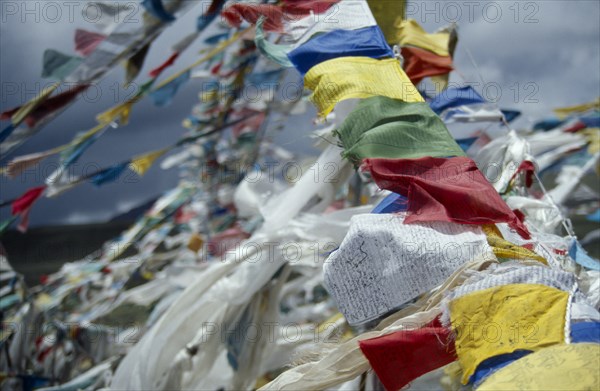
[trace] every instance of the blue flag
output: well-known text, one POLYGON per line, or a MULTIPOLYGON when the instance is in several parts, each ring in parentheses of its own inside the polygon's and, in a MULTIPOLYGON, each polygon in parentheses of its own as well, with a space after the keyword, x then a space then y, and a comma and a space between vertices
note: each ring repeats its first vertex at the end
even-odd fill
POLYGON ((587 116, 579 118, 586 126, 586 127, 591 128, 600 127, 600 115, 597 114, 592 116, 587 116))
POLYGON ((534 124, 533 129, 536 130, 544 130, 544 131, 548 130, 553 129, 559 126, 563 123, 563 121, 553 118, 549 118, 551 119, 546 119, 538 122, 534 124))
POLYGON ((171 22, 176 19, 173 15, 168 13, 165 9, 162 0, 143 0, 141 4, 145 7, 147 11, 158 19, 164 22, 171 22))
POLYGON ((150 95, 153 100, 154 104, 160 107, 167 106, 172 100, 176 94, 179 89, 190 79, 191 72, 187 71, 164 86, 157 90, 151 93, 150 95))
POLYGON ((8 126, 1 131, 0 132, 0 143, 4 142, 14 131, 16 128, 17 127, 13 124, 9 124, 8 126))
POLYGON ((288 57, 299 72, 303 75, 307 73, 309 69, 318 64, 325 61, 340 57, 364 57, 377 58, 394 57, 393 51, 388 45, 382 32, 378 26, 372 26, 354 30, 336 30, 316 36, 288 53, 288 57))
POLYGON ((211 5, 205 14, 199 16, 197 20, 196 27, 197 31, 203 31, 220 13, 226 0, 213 0, 211 5))
POLYGON ((399 194, 391 193, 374 208, 371 213, 380 214, 385 214, 406 211, 408 206, 408 199, 399 194))
POLYGON ((447 109, 459 106, 475 104, 486 103, 485 99, 476 91, 470 86, 456 88, 451 86, 438 95, 433 98, 429 103, 432 110, 438 115, 447 109))
POLYGON ((592 270, 600 271, 600 261, 595 259, 590 256, 577 240, 573 240, 573 241, 569 250, 569 256, 578 264, 592 270))
POLYGON ((571 337, 573 343, 593 343, 600 344, 600 322, 594 321, 587 321, 585 322, 579 322, 571 324, 571 337))
POLYGON ((85 151, 99 139, 102 133, 96 133, 94 136, 90 137, 72 148, 67 150, 69 155, 65 154, 63 165, 67 167, 71 165, 77 161, 85 151))
POLYGON ((459 139, 455 141, 458 143, 462 150, 466 152, 474 143, 479 137, 471 137, 469 138, 459 139))
POLYGON ((517 110, 504 109, 500 109, 503 114, 507 122, 511 122, 517 118, 521 115, 521 112, 517 110))
POLYGON ((128 162, 121 163, 117 165, 107 168, 101 171, 90 178, 90 180, 93 184, 97 186, 101 186, 107 183, 109 183, 117 180, 129 166, 131 162, 127 161, 128 162))
POLYGON ((586 219, 593 222, 597 222, 600 223, 600 209, 597 209, 595 212, 588 215, 587 215, 586 219))
POLYGON ((204 44, 205 43, 209 45, 215 45, 219 43, 219 42, 228 38, 229 36, 229 32, 224 32, 226 33, 220 33, 209 37, 204 40, 204 44))

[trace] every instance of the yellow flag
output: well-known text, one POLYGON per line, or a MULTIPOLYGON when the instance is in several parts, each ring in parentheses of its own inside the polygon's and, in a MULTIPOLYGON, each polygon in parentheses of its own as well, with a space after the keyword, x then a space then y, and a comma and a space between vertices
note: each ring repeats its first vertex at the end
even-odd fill
POLYGON ((581 133, 585 136, 589 143, 588 146, 588 154, 593 155, 600 152, 600 128, 588 128, 581 131, 581 133))
POLYGON ((18 125, 42 103, 56 90, 61 83, 57 82, 50 86, 46 87, 35 97, 24 105, 16 112, 12 115, 11 120, 14 125, 18 125))
POLYGON ((478 291, 451 301, 449 305, 452 328, 456 334, 455 346, 459 362, 463 370, 462 381, 465 385, 480 363, 491 357, 520 350, 535 350, 564 342, 566 312, 570 293, 543 285, 533 284, 511 284, 478 291))
POLYGON ((577 343, 573 344, 552 346, 533 353, 514 362, 492 374, 477 390, 482 391, 527 390, 600 390, 600 345, 589 343, 577 343))
POLYGON ((41 293, 37 295, 36 294, 34 301, 35 304, 37 308, 44 309, 44 308, 49 306, 53 303, 53 299, 49 294, 45 293, 41 293))
POLYGON ((440 384, 443 390, 460 390, 462 387, 460 378, 461 380, 462 371, 458 362, 455 361, 443 367, 443 372, 444 374, 440 380, 440 384))
POLYGON ((343 100, 354 98, 366 98, 374 96, 383 96, 408 102, 424 102, 420 94, 404 72, 396 59, 379 60, 365 57, 341 57, 320 63, 309 70, 304 79, 305 87, 314 91, 310 99, 317 107, 320 116, 325 116, 331 112, 337 103, 343 100))
POLYGON ((428 33, 413 19, 406 20, 399 20, 396 24, 397 34, 396 38, 401 46, 414 46, 434 53, 440 56, 446 57, 450 56, 449 47, 450 37, 450 33, 446 32, 432 33, 428 33))
POLYGON ((505 240, 502 236, 497 228, 493 225, 483 225, 482 228, 486 235, 488 244, 491 246, 496 257, 521 260, 536 260, 546 265, 547 265, 547 260, 534 252, 505 240))
POLYGON ((246 39, 253 40, 254 30, 254 26, 250 26, 244 30, 236 33, 229 39, 221 42, 213 49, 204 56, 195 62, 185 68, 174 74, 162 81, 159 85, 155 87, 154 91, 160 89, 179 77, 186 72, 189 71, 203 63, 211 59, 222 52, 226 49, 231 45, 241 39, 246 39))
POLYGON ((396 30, 395 25, 401 21, 404 17, 406 5, 406 0, 395 0, 391 1, 387 0, 367 0, 368 4, 375 19, 382 31, 388 43, 396 43, 396 30))
MULTIPOLYGON (((588 146, 588 153, 591 155, 595 155, 600 152, 600 128, 590 128, 580 131, 585 136, 589 143, 588 146)), ((595 169, 597 174, 600 175, 600 159, 596 165, 595 169)))
POLYGON ((205 103, 215 101, 224 97, 224 94, 215 89, 216 90, 205 91, 207 92, 201 92, 199 95, 199 100, 200 100, 205 103))
POLYGON ((87 140, 99 132, 107 127, 107 124, 102 123, 97 125, 93 128, 89 130, 84 133, 77 135, 75 137, 69 144, 65 145, 65 149, 70 146, 78 145, 87 140))
POLYGON ((108 124, 118 119, 119 119, 120 125, 127 125, 131 111, 133 106, 138 100, 137 98, 134 98, 107 110, 97 115, 97 121, 103 125, 108 124))
MULTIPOLYGON (((136 96, 125 102, 107 110, 96 117, 98 122, 102 124, 108 124, 118 119, 119 119, 121 125, 127 125, 132 108, 132 107, 150 91, 153 81, 152 79, 141 85, 140 90, 136 96)), ((152 90, 156 91, 165 86, 183 74, 204 62, 209 60, 226 49, 230 45, 239 40, 243 33, 250 31, 254 27, 251 27, 243 31, 234 34, 234 36, 226 41, 222 42, 205 56, 184 69, 172 75, 163 81, 152 90)))
POLYGON ((193 233, 190 237, 190 238, 188 242, 187 248, 196 253, 201 249, 204 242, 202 238, 199 234, 195 233, 193 233))
POLYGON ((441 75, 431 76, 430 79, 435 89, 437 95, 438 94, 442 93, 442 91, 446 89, 449 81, 449 74, 444 74, 446 75, 441 75))
POLYGON ((152 165, 154 161, 166 153, 168 149, 163 149, 161 150, 153 151, 135 158, 133 160, 130 164, 130 169, 136 172, 139 176, 143 176, 152 165))
POLYGON ((582 113, 592 109, 600 110, 600 98, 597 98, 595 101, 583 104, 573 106, 558 108, 553 110, 556 115, 559 119, 563 119, 568 116, 573 114, 582 113))

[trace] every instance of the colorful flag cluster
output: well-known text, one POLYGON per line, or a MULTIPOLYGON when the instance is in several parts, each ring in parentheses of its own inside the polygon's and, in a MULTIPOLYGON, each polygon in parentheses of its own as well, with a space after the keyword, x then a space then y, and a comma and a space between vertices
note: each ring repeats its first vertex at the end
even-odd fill
MULTIPOLYGON (((122 126, 127 124, 133 105, 149 94, 157 106, 167 105, 183 84, 189 80, 190 71, 181 72, 179 76, 168 79, 154 89, 151 88, 164 70, 173 65, 179 54, 189 46, 202 30, 199 30, 174 46, 174 53, 163 63, 149 72, 150 79, 141 85, 134 97, 98 115, 98 125, 81 135, 76 136, 70 143, 42 152, 15 158, 8 163, 4 171, 10 177, 14 177, 28 168, 37 165, 47 158, 57 153, 61 152, 61 166, 47 178, 46 183, 49 188, 45 195, 51 197, 59 194, 89 180, 99 186, 117 179, 129 166, 131 161, 123 162, 83 177, 63 177, 70 167, 74 164, 87 149, 100 138, 107 128, 117 120, 122 126)), ((24 121, 30 129, 34 129, 39 121, 47 121, 49 116, 73 102, 89 85, 82 84, 50 97, 59 84, 54 84, 51 88, 47 89, 39 96, 22 107, 18 107, 0 114, 0 119, 10 119, 14 123, 0 133, 0 143, 8 138, 20 122, 24 121)), ((63 80, 77 68, 81 61, 52 50, 44 52, 44 76, 50 76, 63 80)), ((95 45, 90 43, 92 33, 76 30, 76 51, 94 52, 90 45, 95 49, 102 41, 98 35, 94 35, 95 45)), ((212 58, 240 37, 236 36, 219 44, 214 50, 191 67, 195 66, 212 58)), ((119 20, 118 13, 123 12, 125 8, 103 4, 99 6, 108 14, 119 20)), ((214 19, 224 1, 215 0, 210 9, 199 18, 208 17, 214 19)), ((28 220, 24 218, 24 223, 19 226, 26 231, 28 220)), ((144 5, 152 8, 153 2, 144 5)), ((204 28, 208 25, 199 24, 199 28, 204 28)), ((29 137, 33 133, 27 132, 25 136, 29 137)), ((19 143, 25 140, 21 137, 19 143)), ((150 156, 156 152, 149 152, 150 156)))
MULTIPOLYGON (((24 229, 32 206, 41 196, 54 197, 84 182, 100 186, 116 181, 129 170, 142 176, 164 155, 161 168, 179 167, 180 184, 154 201, 151 208, 118 238, 97 251, 42 278, 40 287, 23 293, 15 273, 2 266, 0 306, 8 324, 20 326, 1 330, 0 344, 8 348, 0 360, 0 387, 58 386, 54 389, 360 389, 367 383, 390 391, 438 380, 446 387, 489 389, 599 388, 597 368, 589 363, 600 356, 600 263, 583 249, 598 231, 578 242, 563 212, 575 212, 597 221, 600 196, 581 182, 600 161, 598 101, 556 110, 557 118, 536 125, 530 133, 512 131, 493 139, 483 130, 456 141, 445 124, 483 123, 508 125, 520 112, 499 109, 469 85, 447 86, 458 39, 455 25, 429 34, 413 20, 403 20, 404 1, 348 0, 282 0, 276 3, 212 1, 199 17, 195 31, 178 41, 162 63, 153 68, 135 96, 97 115, 97 125, 62 146, 12 159, 1 171, 12 178, 58 153, 60 165, 42 184, 1 205, 11 207, 12 218, 0 227, 3 232, 19 216, 24 229), (126 125, 136 104, 149 95, 157 106, 165 106, 196 77, 209 81, 182 125, 188 130, 175 144, 136 155, 83 176, 71 175, 73 165, 111 126, 126 125), (320 157, 293 180, 288 169, 294 155, 272 142, 293 113, 303 113, 303 100, 283 102, 262 90, 258 100, 241 99, 248 88, 267 88, 286 77, 286 67, 299 74, 317 110, 320 157), (158 82, 209 24, 214 27, 198 60, 158 82), (428 97, 415 86, 426 77, 438 84, 435 96, 428 97), (544 173, 558 171, 557 184, 548 192, 538 178, 544 173), (220 15, 234 27, 211 23, 220 15)), ((195 2, 143 0, 143 24, 127 28, 108 21, 120 12, 119 6, 97 3, 107 16, 98 33, 78 30, 75 35, 77 58, 50 51, 44 55, 45 74, 60 80, 77 78, 81 89, 127 57, 127 82, 138 75, 152 40, 195 2)), ((57 83, 32 101, 2 115, 12 122, 0 141, 14 143, 21 122, 34 130, 75 99, 80 91, 55 93, 57 83)))
MULTIPOLYGON (((87 20, 95 21, 94 25, 101 29, 99 33, 78 29, 75 34, 75 51, 84 56, 83 58, 67 55, 51 49, 44 52, 42 76, 58 80, 59 81, 42 90, 38 95, 21 107, 9 110, 0 115, 0 119, 10 119, 12 123, 0 131, 0 153, 6 154, 13 150, 39 131, 47 123, 76 100, 78 96, 92 84, 100 79, 120 62, 125 61, 126 73, 126 84, 130 83, 139 73, 151 43, 163 31, 168 21, 158 16, 167 14, 161 0, 143 1, 144 11, 135 9, 133 4, 91 2, 85 9, 87 20), (138 11, 141 15, 136 24, 125 16, 138 11), (69 87, 64 91, 52 96, 63 82, 69 87), (24 120, 27 126, 21 126, 24 120)), ((182 15, 194 5, 188 2, 178 2, 169 6, 168 16, 182 15)), ((214 0, 207 13, 214 17, 217 11, 213 8, 223 4, 223 0, 214 0)), ((179 47, 182 51, 194 41, 188 39, 187 44, 179 47)))
POLYGON ((452 59, 453 53, 457 43, 457 38, 455 27, 451 26, 444 30, 433 34, 426 33, 420 25, 413 19, 401 20, 396 24, 397 31, 396 36, 396 40, 402 47, 401 52, 404 59, 404 68, 411 81, 416 85, 426 77, 438 76, 443 82, 439 89, 444 89, 448 83, 447 75, 453 70, 452 59))
MULTIPOLYGON (((484 255, 472 249, 476 239, 459 236, 467 224, 483 226, 490 233, 489 225, 503 223, 516 232, 519 243, 531 241, 532 237, 522 212, 511 209, 470 158, 466 157, 436 114, 443 114, 447 122, 494 122, 507 121, 499 109, 486 109, 486 100, 470 86, 445 89, 425 104, 414 86, 426 77, 445 76, 452 70, 452 55, 457 42, 453 29, 429 35, 412 19, 397 24, 397 38, 402 48, 404 72, 388 50, 373 50, 384 45, 381 31, 345 20, 337 30, 311 36, 309 40, 285 48, 267 44, 260 28, 258 39, 267 57, 285 66, 293 65, 304 77, 305 88, 314 91, 310 98, 323 118, 341 101, 354 98, 363 99, 335 132, 344 148, 343 154, 370 174, 380 188, 392 191, 406 199, 406 218, 397 220, 379 218, 378 223, 356 218, 352 220, 350 231, 338 250, 331 255, 324 268, 325 284, 350 324, 364 324, 390 313, 449 277, 452 270, 465 263, 450 264, 443 254, 444 238, 420 231, 425 223, 448 222, 456 224, 455 231, 440 227, 435 230, 452 236, 459 251, 470 247, 469 260, 484 255), (419 248, 420 241, 429 242, 435 255, 419 248), (394 225, 418 223, 422 225, 404 231, 394 225), (407 252, 418 264, 407 264, 407 252), (411 249, 400 240, 404 239, 417 248, 411 249), (439 275, 444 268, 449 268, 446 274, 439 275)), ((565 342, 565 316, 574 287, 538 289, 524 282, 519 284, 474 291, 463 298, 451 301, 449 309, 458 315, 451 319, 452 331, 443 326, 419 329, 413 336, 419 342, 412 342, 410 333, 402 332, 372 340, 361 341, 360 346, 386 388, 390 390, 399 389, 423 374, 458 360, 464 384, 475 380, 472 376, 486 359, 526 349, 531 351, 565 342), (511 324, 530 324, 544 332, 536 344, 518 343, 504 333, 501 340, 488 344, 457 328, 474 318, 483 313, 476 323, 483 326, 492 321, 505 329, 511 324), (461 335, 456 341, 456 351, 442 342, 455 333, 461 335), (489 311, 488 305, 498 300, 498 306, 489 311), (394 351, 399 351, 396 361, 389 360, 394 351), (408 362, 406 357, 417 353, 421 355, 408 362), (397 361, 403 363, 400 376, 397 361)), ((290 370, 263 389, 276 389, 331 386, 314 367, 302 371, 290 370)), ((547 260, 524 248, 513 248, 498 234, 488 234, 492 252, 520 260, 519 251, 532 261, 546 264, 547 260)), ((535 170, 526 154, 508 178, 512 184, 521 170, 528 172, 527 187, 531 186, 531 175, 535 170)), ((522 357, 515 354, 501 365, 522 357)), ((456 262, 461 258, 454 254, 449 256, 456 262)))

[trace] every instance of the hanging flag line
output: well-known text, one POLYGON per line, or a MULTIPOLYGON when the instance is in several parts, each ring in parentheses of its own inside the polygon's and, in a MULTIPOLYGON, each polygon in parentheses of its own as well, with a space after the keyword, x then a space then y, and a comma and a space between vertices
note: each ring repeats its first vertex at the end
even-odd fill
MULTIPOLYGON (((48 123, 74 103, 81 91, 76 94, 68 101, 37 120, 34 126, 24 128, 19 126, 40 104, 48 99, 50 94, 62 83, 60 81, 49 88, 44 89, 40 94, 24 105, 12 115, 12 123, 0 132, 0 153, 5 156, 43 128, 48 123)), ((68 75, 63 78, 70 83, 89 86, 95 81, 99 80, 118 63, 129 56, 136 55, 131 51, 145 49, 166 27, 165 21, 153 18, 154 22, 144 25, 143 34, 136 33, 134 40, 130 42, 117 53, 109 52, 113 55, 109 62, 99 54, 97 59, 101 63, 94 72, 90 73, 92 69, 85 61, 68 75)), ((213 20, 223 3, 223 0, 214 0, 206 15, 200 15, 207 18, 206 25, 198 24, 198 30, 203 29, 213 20)), ((182 1, 175 4, 172 8, 171 12, 187 11, 194 3, 182 1)), ((93 62, 96 51, 103 51, 101 41, 94 47, 89 56, 93 62)), ((114 34, 116 38, 121 32, 118 28, 102 41, 109 42, 114 34)), ((154 0, 150 3, 145 4, 146 12, 150 14, 154 0)), ((193 40, 189 40, 186 44, 181 46, 181 50, 185 50, 193 40)), ((144 23, 148 23, 144 17, 144 23)), ((117 43, 121 39, 116 39, 117 43)))
MULTIPOLYGON (((164 82, 152 90, 150 88, 160 74, 164 69, 164 67, 158 72, 153 71, 155 76, 142 85, 133 98, 98 115, 99 124, 87 132, 82 136, 76 136, 73 141, 60 147, 54 148, 55 154, 70 147, 76 146, 81 139, 85 139, 97 134, 93 142, 97 141, 106 128, 119 117, 121 118, 121 124, 123 125, 127 123, 131 108, 134 104, 138 102, 148 95, 159 90, 166 85, 168 85, 169 81, 164 82)), ((200 59, 169 80, 175 80, 179 76, 184 74, 195 67, 213 58, 222 52, 238 40, 244 32, 235 35, 230 39, 223 42, 200 59)), ((7 167, 3 167, 3 172, 7 172, 7 167)), ((14 158, 12 162, 20 160, 18 158, 14 158)), ((46 157, 52 155, 48 154, 46 157)), ((86 148, 91 145, 90 143, 86 148)))
MULTIPOLYGON (((260 113, 256 113, 232 122, 220 128, 218 128, 205 132, 199 135, 190 136, 178 141, 177 146, 181 146, 196 141, 198 138, 207 137, 217 133, 227 128, 243 122, 253 117, 260 115, 260 113)), ((254 162, 258 155, 261 143, 260 141, 266 132, 266 125, 264 122, 261 127, 262 131, 259 131, 260 136, 255 146, 255 153, 252 154, 251 162, 254 162)), ((171 216, 175 214, 177 210, 173 210, 172 213, 165 215, 163 219, 155 224, 157 226, 161 224, 171 216)), ((126 290, 126 286, 122 285, 119 289, 117 294, 115 300, 126 290)), ((141 270, 147 262, 149 258, 144 258, 139 267, 141 270)), ((218 183, 211 186, 207 189, 208 194, 212 190, 216 189, 218 183)), ((267 119, 271 108, 267 107, 265 115, 267 119)), ((207 235, 209 241, 211 235, 207 235)), ((253 164, 248 165, 252 166, 253 164)))
POLYGON ((218 46, 207 53, 206 55, 180 71, 172 75, 157 85, 155 89, 156 90, 160 89, 180 76, 207 61, 223 51, 241 38, 247 33, 253 29, 253 27, 249 27, 241 31, 235 33, 232 37, 225 41, 221 42, 218 46))
POLYGON ((234 34, 230 39, 220 43, 217 47, 213 49, 207 54, 182 70, 169 77, 155 87, 151 88, 158 77, 158 75, 145 82, 138 90, 135 96, 129 100, 99 114, 96 118, 102 123, 114 121, 117 117, 121 117, 121 124, 126 124, 130 113, 131 107, 148 95, 159 90, 199 65, 210 60, 236 42, 242 37, 245 31, 234 34))
MULTIPOLYGON (((219 127, 203 133, 186 137, 181 139, 174 144, 156 151, 150 151, 133 156, 133 157, 105 168, 102 168, 96 171, 81 177, 77 177, 75 181, 67 183, 67 185, 83 182, 92 178, 115 167, 120 167, 129 164, 138 159, 156 152, 161 152, 161 156, 174 149, 196 141, 202 138, 213 135, 230 127, 241 123, 247 121, 247 120, 260 114, 261 113, 257 112, 231 122, 219 127)), ((4 207, 9 205, 16 200, 12 200, 10 201, 5 201, 0 204, 0 207, 4 207)))
MULTIPOLYGON (((170 147, 138 156, 121 163, 112 166, 95 172, 70 182, 59 184, 60 188, 53 192, 55 196, 82 182, 90 180, 98 186, 117 179, 128 167, 142 176, 157 157, 161 156, 169 150, 184 144, 192 142, 198 139, 214 133, 227 127, 241 123, 259 114, 259 112, 254 113, 227 124, 222 127, 203 133, 186 137, 170 147)), ((71 145, 77 145, 78 141, 84 140, 88 139, 98 132, 106 129, 101 123, 95 128, 76 138, 72 144, 49 151, 54 152, 62 150, 71 145)), ((27 213, 23 213, 22 224, 23 230, 26 228, 29 209, 27 209, 27 213)), ((42 186, 42 191, 37 195, 38 197, 46 191, 46 186, 42 186)), ((228 43, 225 43, 217 49, 223 48, 228 43)), ((242 79, 245 73, 241 72, 242 79)), ((136 100, 139 95, 133 98, 136 100)), ((148 82, 147 86, 151 85, 148 82)))
MULTIPOLYGON (((134 98, 125 104, 133 104, 139 101, 141 97, 145 95, 145 92, 149 90, 151 83, 143 87, 134 98)), ((185 74, 186 70, 184 69, 183 71, 178 73, 174 75, 170 78, 166 80, 153 91, 159 90, 161 86, 167 85, 171 81, 176 79, 180 75, 185 74)), ((206 61, 207 57, 211 57, 219 53, 224 47, 218 48, 217 47, 206 56, 197 61, 198 63, 206 61)), ((114 114, 113 119, 117 114, 122 114, 122 118, 127 115, 129 110, 124 108, 124 110, 120 112, 110 114, 114 114)), ((197 64, 192 64, 188 69, 193 68, 197 64)), ((106 122, 104 119, 102 122, 106 122)), ((228 42, 223 43, 227 44, 228 42)), ((250 28, 246 29, 249 30, 250 28)))
MULTIPOLYGON (((157 158, 174 149, 187 144, 192 143, 199 139, 218 133, 230 127, 244 122, 251 118, 260 114, 256 112, 212 130, 199 134, 186 137, 171 146, 158 150, 143 153, 109 167, 103 168, 69 182, 59 184, 59 189, 52 195, 48 195, 48 197, 59 195, 73 188, 77 185, 89 181, 98 186, 117 180, 128 168, 135 172, 140 176, 144 175, 157 158)), ((18 229, 23 232, 27 231, 29 213, 35 201, 53 187, 51 183, 40 187, 33 188, 14 200, 3 202, 0 206, 0 208, 11 205, 14 211, 10 221, 4 223, 2 232, 20 215, 22 219, 18 229), (23 203, 22 199, 27 201, 27 206, 23 208, 15 209, 16 203, 23 203)))

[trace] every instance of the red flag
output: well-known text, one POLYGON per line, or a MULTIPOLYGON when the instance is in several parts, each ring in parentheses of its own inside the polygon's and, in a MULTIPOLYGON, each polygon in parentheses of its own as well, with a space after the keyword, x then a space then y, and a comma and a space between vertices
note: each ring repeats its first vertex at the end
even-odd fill
POLYGON ((239 138, 242 133, 259 131, 258 130, 265 119, 265 115, 264 111, 260 112, 250 109, 245 108, 236 113, 236 117, 241 118, 249 116, 253 116, 246 120, 232 127, 232 132, 235 138, 239 138))
POLYGON ((208 244, 209 251, 215 256, 221 256, 227 252, 232 249, 244 240, 250 237, 250 235, 243 231, 239 226, 235 226, 217 234, 213 236, 208 244))
POLYGON ((191 221, 191 220, 198 214, 191 209, 187 208, 183 206, 182 206, 177 209, 174 218, 176 224, 185 224, 191 221))
POLYGON ((20 106, 13 108, 0 113, 0 120, 8 120, 22 107, 20 106))
POLYGON ((264 31, 283 32, 283 22, 297 19, 300 17, 310 16, 311 12, 318 14, 325 12, 334 4, 340 0, 321 0, 317 1, 309 0, 302 1, 287 1, 281 6, 269 4, 259 4, 237 3, 228 7, 222 12, 222 16, 226 19, 229 24, 235 27, 239 27, 244 20, 251 24, 256 24, 258 20, 261 16, 265 16, 264 31))
POLYGON ((225 9, 222 13, 222 15, 231 26, 239 27, 244 19, 251 24, 256 24, 258 20, 261 16, 265 16, 264 31, 270 31, 283 32, 283 13, 281 7, 267 4, 244 4, 236 3, 225 9))
POLYGON ((21 220, 17 228, 22 233, 26 232, 29 224, 29 216, 31 208, 33 204, 43 193, 47 186, 41 186, 34 188, 30 189, 17 199, 13 201, 11 211, 12 215, 21 215, 21 220))
POLYGON ((215 75, 219 75, 218 74, 223 64, 221 61, 220 63, 216 64, 211 70, 211 74, 215 75))
POLYGON ((179 53, 173 53, 165 62, 156 68, 150 71, 149 76, 153 78, 157 77, 168 67, 174 64, 175 60, 179 57, 179 53))
POLYGON ((311 11, 317 14, 321 14, 325 12, 335 4, 341 0, 283 0, 284 10, 287 14, 301 16, 306 16, 310 15, 311 11))
POLYGON ((30 189, 17 199, 13 201, 11 209, 12 216, 13 215, 19 214, 27 211, 37 199, 41 196, 43 192, 46 188, 46 186, 41 186, 30 189))
POLYGON ((525 239, 529 239, 530 235, 527 229, 478 169, 474 161, 466 157, 439 158, 426 157, 417 159, 365 159, 364 164, 379 187, 402 195, 408 198, 408 215, 404 223, 436 221, 445 221, 463 224, 474 224, 479 225, 506 222, 525 239))
POLYGON ((208 15, 213 14, 219 10, 224 0, 213 0, 211 4, 207 10, 206 9, 205 15, 208 15))
POLYGON ((102 41, 106 39, 105 35, 81 29, 77 29, 75 33, 75 51, 83 56, 87 56, 96 49, 96 48, 102 41))
POLYGON ((587 127, 585 123, 579 120, 578 120, 573 123, 568 125, 567 127, 562 130, 565 132, 570 133, 574 133, 578 132, 578 131, 586 128, 587 127))
POLYGON ((382 383, 388 391, 398 390, 419 377, 425 374, 455 361, 457 357, 453 340, 448 329, 440 326, 435 327, 429 325, 423 328, 415 330, 399 331, 376 338, 359 341, 360 349, 366 357, 382 383))
POLYGON ((452 58, 448 56, 441 56, 423 49, 414 47, 402 47, 401 52, 404 59, 404 69, 413 84, 418 84, 423 78, 428 77, 447 74, 453 70, 452 62, 452 58))
MULTIPOLYGON (((88 88, 89 85, 83 84, 67 90, 47 99, 38 105, 25 119, 25 123, 30 127, 34 127, 37 123, 37 122, 53 112, 63 107, 76 98, 76 96, 84 90, 88 88)), ((4 120, 9 118, 22 107, 20 106, 4 112, 0 114, 0 119, 4 120)))
POLYGON ((22 233, 26 233, 28 228, 29 222, 29 217, 31 208, 27 208, 24 212, 21 213, 21 217, 19 225, 17 226, 17 230, 22 233))
POLYGON ((523 173, 525 176, 525 183, 527 188, 531 187, 533 183, 533 176, 535 172, 535 168, 534 164, 530 161, 524 160, 520 165, 515 173, 511 179, 511 183, 519 174, 523 173))

